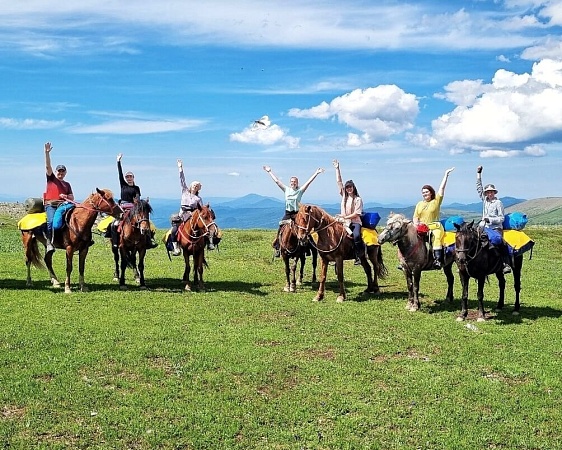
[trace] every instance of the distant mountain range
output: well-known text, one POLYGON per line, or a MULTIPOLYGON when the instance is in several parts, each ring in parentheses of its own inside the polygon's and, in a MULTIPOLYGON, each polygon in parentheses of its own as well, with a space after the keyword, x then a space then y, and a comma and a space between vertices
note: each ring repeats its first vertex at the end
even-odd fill
MULTIPOLYGON (((239 198, 229 199, 208 198, 204 200, 209 202, 216 214, 218 225, 224 229, 230 228, 243 229, 276 229, 284 211, 284 202, 280 199, 254 194, 250 194, 239 198)), ((507 212, 519 211, 530 215, 529 223, 545 223, 536 219, 558 208, 559 214, 553 213, 551 224, 562 224, 562 198, 557 197, 548 203, 544 199, 528 200, 509 197, 501 197, 507 212), (519 208, 519 205, 526 205, 525 208, 519 208), (532 211, 531 216, 526 210, 532 211), (534 210, 532 205, 538 205, 534 210)), ((170 216, 179 209, 179 200, 150 198, 154 211, 152 219, 157 228, 168 228, 170 216)), ((482 207, 481 201, 468 204, 453 203, 443 206, 441 210, 442 218, 459 215, 466 220, 478 219, 481 215, 482 207)), ((378 212, 383 220, 392 212, 404 214, 408 217, 412 217, 415 206, 406 206, 395 204, 365 203, 364 211, 378 212)), ((318 204, 331 215, 339 213, 340 203, 318 204)))

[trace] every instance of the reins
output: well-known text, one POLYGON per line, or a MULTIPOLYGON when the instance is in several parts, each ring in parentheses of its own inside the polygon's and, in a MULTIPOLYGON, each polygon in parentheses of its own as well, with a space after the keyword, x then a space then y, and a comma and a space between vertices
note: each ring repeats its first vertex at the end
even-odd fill
MULTIPOLYGON (((301 227, 297 225, 296 226, 301 229, 305 230, 307 236, 310 236, 312 230, 318 234, 323 231, 330 227, 339 222, 336 220, 327 221, 326 225, 322 227, 322 224, 324 220, 324 214, 321 213, 320 220, 310 214, 310 212, 307 212, 307 223, 306 227, 301 227), (310 226, 311 225, 310 221, 311 217, 318 224, 320 228, 317 229, 310 226)), ((318 246, 313 239, 310 240, 311 244, 318 252, 325 253, 330 253, 338 249, 341 244, 346 233, 342 228, 342 231, 339 240, 334 248, 329 249, 325 250, 318 247, 318 246)))

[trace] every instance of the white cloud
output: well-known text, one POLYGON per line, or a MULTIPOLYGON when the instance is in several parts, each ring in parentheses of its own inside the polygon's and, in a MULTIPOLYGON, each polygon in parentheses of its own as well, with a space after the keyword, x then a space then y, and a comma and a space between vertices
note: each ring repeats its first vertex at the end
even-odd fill
POLYGON ((356 146, 387 139, 391 136, 405 131, 412 128, 419 111, 418 101, 415 95, 406 93, 395 85, 382 85, 361 90, 357 89, 344 95, 335 98, 329 103, 324 101, 318 105, 308 109, 292 108, 287 115, 298 118, 317 119, 321 120, 336 119, 347 126, 362 132, 362 136, 352 133, 348 137, 348 145, 356 146))
POLYGON ((205 122, 200 120, 180 119, 174 120, 118 120, 95 125, 79 125, 67 128, 67 131, 72 134, 112 134, 123 135, 127 134, 132 135, 172 132, 196 128, 202 125, 205 122))
MULTIPOLYGON (((443 115, 432 122, 433 136, 438 147, 463 146, 482 153, 483 157, 504 157, 518 154, 519 150, 498 150, 497 147, 505 145, 513 148, 519 146, 523 148, 531 143, 538 144, 552 140, 552 136, 562 133, 562 61, 544 60, 534 64, 531 74, 516 74, 502 69, 497 71, 490 85, 482 85, 481 93, 472 103, 468 102, 461 103, 451 112, 443 115)), ((480 81, 473 82, 466 81, 456 85, 459 89, 454 90, 456 99, 462 98, 462 87, 466 89, 465 98, 472 98, 475 93, 475 86, 479 86, 480 81)), ((531 150, 535 147, 527 147, 526 155, 543 156, 543 152, 531 150)))
POLYGON ((231 172, 227 174, 230 176, 239 177, 240 175, 240 173, 236 172, 231 172))
POLYGON ((543 59, 562 60, 562 39, 559 38, 549 37, 541 43, 527 47, 521 54, 521 58, 526 60, 537 61, 543 59))
POLYGON ((483 80, 464 80, 462 81, 454 81, 445 86, 445 94, 441 93, 435 94, 435 97, 444 99, 459 106, 468 106, 473 104, 476 99, 488 89, 484 84, 483 80))
POLYGON ((230 134, 230 140, 236 142, 268 146, 283 144, 292 149, 299 147, 300 139, 292 136, 288 135, 286 131, 277 125, 274 124, 264 129, 257 129, 251 126, 246 128, 240 132, 230 134))

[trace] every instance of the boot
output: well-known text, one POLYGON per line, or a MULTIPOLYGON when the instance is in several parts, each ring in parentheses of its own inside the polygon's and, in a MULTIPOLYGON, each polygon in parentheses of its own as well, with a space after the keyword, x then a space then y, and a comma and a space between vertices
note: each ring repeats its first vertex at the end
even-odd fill
POLYGON ((442 268, 442 261, 441 263, 442 255, 442 249, 435 249, 434 252, 434 257, 433 268, 437 270, 443 269, 442 268))
POLYGON ((148 249, 152 249, 158 247, 158 244, 152 236, 150 237, 148 237, 147 242, 148 240, 147 247, 148 249))
POLYGON ((511 258, 509 254, 509 251, 506 245, 504 244, 502 251, 502 255, 503 267, 502 272, 505 274, 511 273, 511 271, 512 271, 510 266, 511 258))
POLYGON ((172 252, 172 256, 177 256, 181 255, 181 249, 178 242, 172 242, 173 250, 172 252))
POLYGON ((114 223, 110 224, 111 230, 110 232, 112 247, 117 248, 119 245, 119 234, 117 230, 117 224, 114 223))
POLYGON ((45 234, 46 242, 46 253, 51 253, 55 251, 55 249, 52 240, 52 236, 54 233, 53 231, 49 232, 48 230, 45 234))
POLYGON ((361 265, 361 257, 362 259, 365 255, 365 249, 363 243, 359 243, 361 244, 356 244, 356 248, 355 253, 356 257, 354 263, 354 265, 361 265))
POLYGON ((212 238, 207 240, 207 250, 209 250, 210 251, 215 249, 215 247, 212 241, 212 238))

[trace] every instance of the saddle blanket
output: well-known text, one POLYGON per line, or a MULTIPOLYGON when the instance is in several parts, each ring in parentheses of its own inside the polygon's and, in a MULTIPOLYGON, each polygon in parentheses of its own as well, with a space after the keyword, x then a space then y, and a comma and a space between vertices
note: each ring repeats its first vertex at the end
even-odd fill
POLYGON ((19 230, 25 230, 23 231, 31 230, 40 226, 46 223, 47 218, 45 211, 40 213, 34 213, 28 214, 18 221, 17 225, 19 230))
POLYGON ((534 241, 527 235, 523 231, 517 230, 504 230, 503 237, 507 244, 510 254, 517 256, 530 250, 530 259, 532 256, 532 249, 534 245, 534 241))
POLYGON ((106 232, 109 226, 115 219, 115 218, 111 216, 108 216, 104 218, 97 224, 97 230, 102 233, 106 232))

